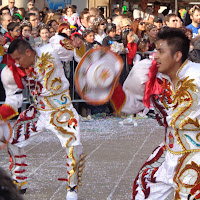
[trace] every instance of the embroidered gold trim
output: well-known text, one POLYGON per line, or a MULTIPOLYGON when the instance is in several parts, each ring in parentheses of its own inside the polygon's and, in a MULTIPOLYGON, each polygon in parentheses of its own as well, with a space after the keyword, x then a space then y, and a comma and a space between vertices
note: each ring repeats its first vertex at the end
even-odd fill
POLYGON ((70 173, 69 179, 69 183, 70 185, 70 180, 71 178, 74 174, 76 170, 77 166, 77 164, 73 153, 74 151, 74 150, 73 146, 69 148, 69 158, 73 159, 72 160, 72 164, 70 165, 74 168, 68 172, 70 173))
POLYGON ((187 153, 200 152, 200 149, 193 149, 181 151, 177 152, 173 151, 168 147, 166 143, 165 144, 165 145, 168 151, 173 154, 175 155, 186 154, 187 153))

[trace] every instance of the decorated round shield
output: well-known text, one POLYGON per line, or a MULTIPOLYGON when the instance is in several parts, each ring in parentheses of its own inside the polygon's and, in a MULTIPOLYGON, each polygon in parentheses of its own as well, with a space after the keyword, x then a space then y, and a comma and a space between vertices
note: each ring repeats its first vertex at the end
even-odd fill
POLYGON ((2 122, 4 123, 0 123, 0 149, 4 148, 8 143, 10 139, 12 134, 12 130, 11 126, 9 122, 2 122))
POLYGON ((79 63, 76 69, 75 74, 75 84, 77 91, 81 97, 81 98, 85 100, 89 103, 93 105, 101 105, 107 102, 110 98, 113 92, 121 72, 123 68, 123 61, 121 57, 117 54, 113 52, 107 47, 97 47, 99 48, 89 50, 83 57, 79 63))

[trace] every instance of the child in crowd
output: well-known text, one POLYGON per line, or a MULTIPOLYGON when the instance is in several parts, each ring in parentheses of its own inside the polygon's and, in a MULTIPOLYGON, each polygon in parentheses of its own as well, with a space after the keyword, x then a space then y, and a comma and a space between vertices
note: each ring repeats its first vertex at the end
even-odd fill
POLYGON ((91 29, 91 28, 87 28, 83 31, 82 36, 83 37, 86 50, 87 51, 92 48, 95 48, 101 45, 100 43, 94 40, 95 36, 94 30, 91 29))
POLYGON ((34 39, 37 37, 38 37, 38 29, 36 28, 32 28, 31 35, 34 39))
POLYGON ((34 39, 35 43, 36 48, 37 47, 40 47, 48 43, 49 43, 49 30, 47 25, 43 24, 39 27, 38 32, 39 30, 39 37, 38 37, 34 39))
POLYGON ((146 53, 149 49, 149 45, 150 43, 148 39, 140 38, 142 39, 139 39, 137 46, 138 52, 135 56, 133 60, 133 65, 134 65, 141 60, 146 59, 144 58, 149 58, 149 57, 148 53, 146 53))
MULTIPOLYGON (((4 37, 5 41, 4 48, 5 50, 3 51, 7 52, 7 48, 8 49, 10 44, 16 39, 22 39, 20 24, 17 22, 10 22, 7 27, 8 32, 6 33, 4 37)), ((9 55, 5 53, 3 56, 3 59, 1 63, 5 65, 11 65, 15 63, 15 60, 9 55)))
POLYGON ((107 36, 103 39, 102 44, 104 46, 110 47, 113 43, 114 38, 116 34, 116 25, 112 23, 108 23, 106 27, 106 32, 107 36))
POLYGON ((134 42, 135 39, 133 31, 130 29, 124 29, 122 32, 122 40, 125 48, 127 48, 126 56, 127 58, 128 70, 130 71, 133 65, 133 58, 135 57, 137 50, 137 44, 135 43, 134 42))
POLYGON ((13 40, 18 38, 22 38, 21 34, 21 30, 20 25, 18 22, 10 22, 7 27, 8 32, 6 33, 4 37, 5 39, 5 44, 9 45, 13 40))
POLYGON ((74 12, 72 6, 68 6, 67 8, 66 6, 65 13, 63 16, 63 21, 67 21, 70 25, 75 25, 76 23, 76 19, 74 15, 73 14, 74 12))
POLYGON ((23 20, 25 21, 22 21, 20 25, 22 34, 24 40, 28 41, 31 45, 32 46, 34 47, 35 44, 34 39, 31 35, 32 27, 31 23, 27 20, 23 20))

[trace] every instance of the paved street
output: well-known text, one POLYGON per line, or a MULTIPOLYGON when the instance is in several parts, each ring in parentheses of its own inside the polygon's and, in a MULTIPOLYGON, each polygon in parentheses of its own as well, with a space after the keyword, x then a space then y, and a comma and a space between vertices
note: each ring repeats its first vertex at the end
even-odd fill
MULTIPOLYGON (((132 195, 132 184, 140 168, 148 156, 164 138, 164 130, 162 127, 158 126, 156 120, 150 119, 136 119, 137 126, 131 125, 120 125, 119 122, 123 119, 117 118, 110 118, 106 119, 101 118, 93 120, 81 122, 82 144, 83 142, 84 152, 88 154, 83 179, 83 185, 79 190, 79 200, 130 200, 132 195)), ((64 200, 66 195, 65 186, 65 182, 58 181, 57 178, 64 177, 65 170, 65 153, 55 135, 50 132, 45 132, 40 137, 36 137, 32 144, 26 147, 29 167, 28 168, 29 176, 27 193, 25 195, 25 200, 64 200)), ((0 151, 1 160, 0 161, 0 166, 7 170, 10 163, 5 149, 0 151)), ((172 200, 172 196, 167 199, 172 200)))

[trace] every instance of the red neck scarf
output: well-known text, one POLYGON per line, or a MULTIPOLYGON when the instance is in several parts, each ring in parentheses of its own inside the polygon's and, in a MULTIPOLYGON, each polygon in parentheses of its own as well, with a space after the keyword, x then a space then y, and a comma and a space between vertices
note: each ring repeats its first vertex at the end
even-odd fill
POLYGON ((148 108, 150 107, 150 98, 152 94, 161 94, 163 92, 163 88, 161 86, 158 82, 158 80, 156 76, 158 71, 157 64, 155 60, 153 60, 152 65, 149 69, 149 74, 148 72, 149 79, 145 84, 145 89, 143 101, 144 105, 148 108))
POLYGON ((13 76, 17 85, 20 89, 24 89, 24 86, 22 82, 22 79, 25 75, 26 77, 26 73, 25 70, 21 68, 16 66, 17 65, 10 65, 8 66, 13 73, 13 76))

